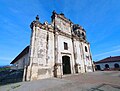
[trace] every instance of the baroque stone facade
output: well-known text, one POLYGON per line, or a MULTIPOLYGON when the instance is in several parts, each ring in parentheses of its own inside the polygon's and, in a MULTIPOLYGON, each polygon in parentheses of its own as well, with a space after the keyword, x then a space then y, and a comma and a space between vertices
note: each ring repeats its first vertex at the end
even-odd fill
MULTIPOLYGON (((70 74, 74 74, 88 72, 92 72, 93 70, 93 64, 90 49, 90 45, 86 38, 86 32, 83 27, 82 27, 77 24, 72 23, 70 20, 65 17, 63 13, 59 14, 57 14, 54 10, 51 17, 52 19, 51 25, 46 22, 42 24, 39 20, 39 16, 36 17, 36 20, 33 21, 30 26, 31 28, 31 37, 28 55, 26 59, 28 59, 25 61, 27 61, 24 67, 24 80, 34 80, 47 78, 52 77, 62 77, 63 75, 70 74)), ((13 62, 14 64, 17 62, 13 62)))

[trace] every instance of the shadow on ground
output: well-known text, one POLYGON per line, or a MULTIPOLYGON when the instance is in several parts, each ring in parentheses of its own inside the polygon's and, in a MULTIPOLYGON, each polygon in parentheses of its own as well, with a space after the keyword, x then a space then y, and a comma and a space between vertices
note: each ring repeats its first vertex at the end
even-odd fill
POLYGON ((100 85, 95 87, 90 89, 90 90, 87 91, 107 91, 105 90, 110 91, 120 91, 120 86, 109 84, 102 84, 100 85))

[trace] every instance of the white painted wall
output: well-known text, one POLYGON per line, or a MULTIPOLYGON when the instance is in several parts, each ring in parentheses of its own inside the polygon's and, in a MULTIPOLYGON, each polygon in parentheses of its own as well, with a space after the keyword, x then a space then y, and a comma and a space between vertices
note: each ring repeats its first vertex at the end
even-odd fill
POLYGON ((28 53, 26 54, 22 57, 16 62, 12 65, 11 69, 24 69, 25 65, 28 65, 28 53))
POLYGON ((120 67, 120 62, 111 62, 107 63, 98 63, 95 65, 100 65, 102 71, 103 70, 105 69, 105 65, 108 64, 110 68, 115 68, 114 65, 114 64, 118 63, 116 64, 119 64, 120 67))

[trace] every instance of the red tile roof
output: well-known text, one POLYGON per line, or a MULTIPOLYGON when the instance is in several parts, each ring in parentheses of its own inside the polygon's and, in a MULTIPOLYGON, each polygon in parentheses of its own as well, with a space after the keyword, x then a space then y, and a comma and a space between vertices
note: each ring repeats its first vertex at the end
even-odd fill
POLYGON ((114 62, 120 62, 120 56, 118 56, 110 57, 112 56, 108 57, 97 62, 95 62, 95 64, 99 63, 103 63, 114 62))
POLYGON ((16 62, 26 54, 29 52, 29 46, 27 46, 17 57, 9 64, 14 64, 16 62))

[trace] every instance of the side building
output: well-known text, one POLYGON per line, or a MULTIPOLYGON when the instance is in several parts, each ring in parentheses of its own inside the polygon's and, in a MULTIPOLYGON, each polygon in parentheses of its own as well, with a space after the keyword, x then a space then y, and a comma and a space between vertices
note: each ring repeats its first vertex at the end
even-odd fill
POLYGON ((27 47, 10 63, 16 66, 13 66, 20 69, 24 69, 24 80, 30 81, 33 80, 42 79, 52 77, 61 77, 64 75, 68 74, 72 74, 88 72, 93 72, 94 69, 93 66, 92 58, 90 50, 90 45, 86 37, 86 33, 85 29, 77 24, 72 23, 70 20, 65 17, 63 13, 59 14, 57 14, 54 10, 51 17, 52 19, 51 24, 49 24, 46 22, 42 24, 39 20, 39 16, 36 17, 36 20, 33 21, 30 26, 31 28, 31 33, 30 46, 27 47))
POLYGON ((115 56, 111 57, 112 56, 105 58, 96 62, 95 61, 96 69, 97 70, 120 70, 120 56, 115 56))

